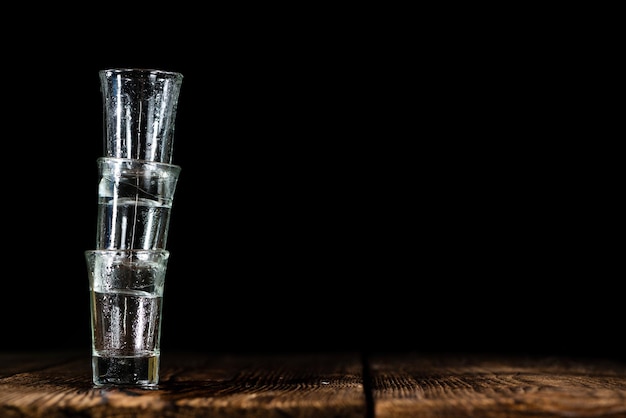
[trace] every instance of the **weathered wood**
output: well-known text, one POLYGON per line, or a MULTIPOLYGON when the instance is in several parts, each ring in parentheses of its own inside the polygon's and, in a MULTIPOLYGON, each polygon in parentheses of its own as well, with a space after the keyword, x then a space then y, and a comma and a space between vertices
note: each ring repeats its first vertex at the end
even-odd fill
POLYGON ((605 360, 467 354, 463 355, 414 353, 374 354, 364 360, 352 353, 312 354, 250 354, 164 353, 162 360, 161 383, 158 390, 125 389, 120 388, 102 389, 92 387, 90 376, 90 358, 88 353, 0 353, 0 418, 67 418, 208 417, 263 417, 428 418, 464 417, 498 418, 599 417, 626 418, 626 364, 605 360))
POLYGON ((442 355, 408 353, 400 355, 372 355, 367 363, 375 418, 449 418, 479 417, 483 418, 548 417, 626 417, 626 365, 612 361, 588 359, 516 356, 442 355))
POLYGON ((157 417, 259 417, 304 417, 331 417, 362 418, 366 416, 361 357, 353 354, 329 354, 237 355, 186 353, 162 354, 161 383, 158 390, 109 388, 103 389, 93 387, 90 378, 90 355, 83 353, 47 355, 33 354, 0 354, 0 417, 7 418, 115 417, 122 418, 157 417))

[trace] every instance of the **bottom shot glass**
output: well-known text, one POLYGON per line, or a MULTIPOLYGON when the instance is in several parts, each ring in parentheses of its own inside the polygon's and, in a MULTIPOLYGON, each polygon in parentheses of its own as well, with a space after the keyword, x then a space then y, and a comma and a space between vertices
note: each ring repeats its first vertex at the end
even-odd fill
POLYGON ((169 252, 164 250, 91 250, 85 252, 88 271, 91 313, 92 357, 92 374, 93 383, 98 386, 129 386, 155 388, 159 382, 161 321, 164 288, 169 252))

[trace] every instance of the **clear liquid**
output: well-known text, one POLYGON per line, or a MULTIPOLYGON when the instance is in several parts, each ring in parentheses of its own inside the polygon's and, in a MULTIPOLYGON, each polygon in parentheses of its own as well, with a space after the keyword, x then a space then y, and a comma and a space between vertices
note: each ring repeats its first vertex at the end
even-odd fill
POLYGON ((124 290, 125 291, 102 292, 92 291, 93 373, 93 382, 97 385, 133 385, 146 386, 158 384, 158 378, 160 351, 160 334, 162 303, 162 297, 144 291, 124 290))
POLYGON ((102 292, 92 291, 93 345, 96 352, 105 352, 109 355, 123 356, 150 355, 159 351, 162 304, 163 297, 140 291, 126 290, 124 291, 102 292))
POLYGON ((123 385, 147 387, 157 386, 159 380, 159 369, 160 357, 158 353, 142 356, 119 356, 105 352, 97 352, 92 357, 93 383, 99 386, 112 385, 123 385))
POLYGON ((171 211, 171 205, 165 206, 154 200, 130 198, 110 199, 100 198, 98 204, 98 228, 96 236, 97 242, 97 248, 106 249, 157 249, 166 247, 171 211))

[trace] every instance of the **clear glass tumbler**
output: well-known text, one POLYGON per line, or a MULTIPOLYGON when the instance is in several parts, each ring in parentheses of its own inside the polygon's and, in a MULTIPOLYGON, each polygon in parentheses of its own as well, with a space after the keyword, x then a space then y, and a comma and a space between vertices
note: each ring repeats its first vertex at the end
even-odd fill
POLYGON ((111 158, 104 157, 97 160, 99 174, 96 249, 166 249, 172 205, 181 167, 176 165, 139 160, 111 158))
POLYGON ((98 386, 135 386, 149 388, 157 387, 159 380, 161 324, 165 279, 169 254, 168 250, 91 250, 85 252, 89 281, 91 313, 93 383, 98 386))
POLYGON ((135 159, 167 163, 172 163, 174 132, 178 101, 183 78, 181 73, 152 69, 120 68, 99 71, 104 113, 104 149, 106 157, 135 159))

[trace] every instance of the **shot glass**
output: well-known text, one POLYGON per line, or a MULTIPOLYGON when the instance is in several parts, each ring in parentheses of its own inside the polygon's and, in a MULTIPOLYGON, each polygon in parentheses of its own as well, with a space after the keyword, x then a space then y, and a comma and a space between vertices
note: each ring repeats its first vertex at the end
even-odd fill
POLYGON ((155 388, 159 381, 161 323, 164 288, 169 252, 165 250, 90 250, 85 252, 88 273, 90 296, 92 340, 92 379, 95 386, 129 386, 155 388))
POLYGON ((138 160, 103 157, 97 160, 99 174, 96 249, 165 249, 167 242, 172 204, 181 168, 176 165, 138 160))
POLYGON ((99 71, 103 103, 104 123, 104 157, 124 158, 167 163, 172 163, 174 132, 178 101, 183 78, 181 73, 152 69, 118 68, 99 71))

